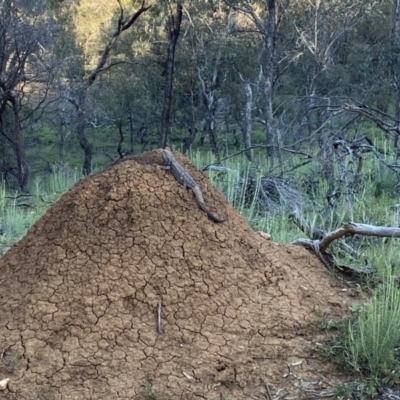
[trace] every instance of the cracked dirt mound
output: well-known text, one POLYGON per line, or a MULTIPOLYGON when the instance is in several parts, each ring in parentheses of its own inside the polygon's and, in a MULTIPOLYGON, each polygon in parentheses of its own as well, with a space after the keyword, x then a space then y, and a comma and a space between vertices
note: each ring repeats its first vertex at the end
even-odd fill
POLYGON ((203 189, 205 200, 215 214, 223 217, 228 211, 230 221, 220 224, 212 223, 197 206, 192 193, 179 185, 170 173, 153 164, 162 162, 160 152, 154 151, 120 163, 79 183, 41 218, 23 240, 12 247, 0 262, 0 378, 11 377, 8 389, 0 393, 0 398, 24 400, 55 399, 145 399, 150 386, 159 399, 250 399, 265 392, 265 381, 273 392, 294 382, 327 381, 326 375, 331 366, 321 363, 314 350, 317 331, 310 324, 317 318, 337 318, 346 312, 348 300, 341 288, 316 259, 303 248, 295 246, 277 246, 251 230, 247 224, 209 183, 206 177, 181 156, 176 156, 191 172, 203 189), (289 371, 288 364, 298 365, 289 371))

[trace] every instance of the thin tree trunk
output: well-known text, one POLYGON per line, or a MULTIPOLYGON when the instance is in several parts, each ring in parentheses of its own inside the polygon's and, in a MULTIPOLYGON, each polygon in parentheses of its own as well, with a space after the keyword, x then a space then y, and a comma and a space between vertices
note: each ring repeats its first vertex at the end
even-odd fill
POLYGON ((211 108, 209 108, 209 110, 207 118, 207 129, 211 146, 212 151, 215 155, 217 159, 218 163, 220 158, 219 152, 218 143, 216 135, 216 129, 215 131, 216 125, 216 108, 217 102, 215 101, 211 104, 211 108))
MULTIPOLYGON (((394 0, 394 14, 393 31, 392 44, 393 48, 397 50, 400 45, 400 0, 394 0)), ((400 75, 396 69, 394 76, 395 76, 396 99, 395 100, 395 114, 397 123, 400 129, 400 75)), ((395 134, 394 143, 395 148, 400 149, 400 138, 399 134, 395 134)))
POLYGON ((266 6, 268 8, 267 13, 266 30, 264 37, 266 51, 265 68, 265 85, 264 89, 265 99, 265 127, 267 154, 271 157, 274 153, 274 149, 273 145, 274 141, 273 107, 273 94, 274 90, 273 86, 275 74, 275 64, 276 30, 277 30, 276 23, 276 0, 268 0, 266 6))
POLYGON ((245 148, 245 153, 249 161, 252 161, 253 157, 252 143, 251 139, 252 119, 253 98, 253 94, 250 82, 246 79, 243 78, 242 74, 238 71, 239 77, 244 84, 246 96, 245 119, 244 124, 239 123, 242 131, 244 144, 245 148))
POLYGON ((253 95, 250 83, 247 82, 245 85, 246 96, 247 100, 246 103, 245 124, 245 128, 243 132, 244 136, 244 143, 246 150, 246 155, 249 161, 252 161, 253 157, 253 151, 251 147, 252 143, 251 137, 252 129, 252 103, 253 95))
POLYGON ((195 139, 198 129, 197 131, 196 124, 196 109, 194 101, 194 94, 192 90, 190 93, 190 104, 191 110, 190 117, 190 121, 188 129, 189 131, 189 136, 184 139, 183 146, 183 154, 187 154, 186 153, 192 145, 195 139))
POLYGON ((130 143, 130 154, 133 154, 134 150, 134 141, 135 141, 134 137, 133 120, 132 110, 130 108, 129 113, 129 117, 128 115, 129 123, 130 143))
POLYGON ((85 107, 85 106, 88 87, 85 85, 80 91, 78 95, 77 104, 77 135, 78 141, 80 145, 84 152, 84 160, 83 164, 82 173, 85 176, 89 175, 92 170, 93 146, 87 138, 86 133, 85 107))
POLYGON ((174 63, 176 46, 179 35, 182 18, 182 5, 179 1, 177 4, 175 17, 170 14, 168 23, 167 24, 169 45, 168 43, 168 52, 166 64, 166 79, 164 95, 164 102, 161 121, 161 127, 159 145, 160 149, 166 147, 169 133, 171 128, 171 113, 172 99, 173 83, 174 63))
MULTIPOLYGON (((207 85, 201 74, 200 66, 198 69, 198 77, 200 81, 202 92, 207 104, 207 114, 205 124, 205 129, 208 134, 212 150, 212 151, 216 156, 218 160, 220 156, 219 151, 218 142, 216 130, 216 113, 218 105, 218 99, 216 94, 218 71, 218 69, 221 57, 221 49, 219 49, 217 53, 212 76, 207 85)), ((204 136, 202 136, 200 140, 202 145, 204 141, 204 136)))
POLYGON ((394 146, 396 149, 400 149, 400 134, 398 133, 400 130, 400 82, 397 82, 396 87, 396 103, 395 112, 396 122, 398 127, 396 134, 395 132, 394 141, 394 146))
POLYGON ((12 96, 10 96, 10 102, 12 106, 13 115, 14 123, 14 135, 15 139, 14 144, 15 148, 15 152, 17 163, 17 179, 19 186, 23 191, 26 187, 28 180, 28 174, 26 168, 25 169, 26 164, 21 133, 21 126, 19 114, 18 105, 16 99, 12 96))

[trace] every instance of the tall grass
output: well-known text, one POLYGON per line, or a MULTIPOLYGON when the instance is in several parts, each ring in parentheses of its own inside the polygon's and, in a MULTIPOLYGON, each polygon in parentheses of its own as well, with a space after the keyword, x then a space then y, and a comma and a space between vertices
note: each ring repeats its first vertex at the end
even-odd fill
POLYGON ((41 217, 50 205, 57 201, 60 196, 71 188, 80 178, 80 176, 76 169, 71 169, 65 166, 62 167, 58 166, 53 169, 52 174, 41 177, 36 177, 33 181, 30 190, 31 195, 21 196, 17 191, 7 191, 4 182, 0 182, 0 256, 2 252, 1 249, 8 246, 22 238, 33 224, 41 217))
POLYGON ((0 244, 9 245, 21 239, 37 219, 36 211, 32 210, 21 209, 18 207, 17 194, 16 192, 12 193, 7 193, 4 183, 0 183, 0 244))
POLYGON ((395 356, 395 351, 400 343, 400 290, 394 277, 389 276, 379 288, 374 291, 371 298, 358 312, 355 321, 349 323, 348 330, 348 335, 345 341, 345 347, 348 353, 349 361, 350 365, 357 371, 363 372, 374 377, 383 378, 393 375, 393 370, 399 367, 399 363, 395 356))
POLYGON ((38 197, 65 193, 67 191, 79 181, 82 177, 80 173, 77 168, 71 168, 66 164, 53 165, 51 174, 36 177, 33 182, 32 189, 33 193, 38 197))

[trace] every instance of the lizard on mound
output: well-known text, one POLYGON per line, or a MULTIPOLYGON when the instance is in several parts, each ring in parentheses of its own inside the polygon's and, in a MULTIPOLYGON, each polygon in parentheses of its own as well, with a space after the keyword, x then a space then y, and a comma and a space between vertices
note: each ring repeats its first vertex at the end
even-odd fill
POLYGON ((190 174, 176 159, 171 151, 164 149, 163 151, 164 166, 161 168, 169 170, 177 181, 186 188, 190 188, 196 196, 197 202, 202 211, 206 213, 209 218, 218 223, 226 222, 228 219, 228 217, 221 219, 217 217, 209 210, 204 201, 203 195, 200 187, 193 178, 190 174))

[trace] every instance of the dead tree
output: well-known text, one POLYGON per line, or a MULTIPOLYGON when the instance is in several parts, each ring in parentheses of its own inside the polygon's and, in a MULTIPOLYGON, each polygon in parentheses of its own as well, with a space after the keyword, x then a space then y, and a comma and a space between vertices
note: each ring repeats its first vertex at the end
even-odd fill
POLYGON ((276 44, 278 27, 280 20, 278 17, 278 5, 276 0, 265 0, 264 21, 259 17, 252 6, 247 1, 241 6, 236 5, 228 0, 224 0, 226 4, 235 10, 248 15, 252 20, 263 38, 262 48, 261 52, 260 65, 264 83, 263 117, 265 129, 265 136, 267 153, 270 157, 274 154, 274 147, 275 133, 273 105, 274 91, 274 84, 276 77, 276 44))
MULTIPOLYGON (((212 76, 205 77, 200 67, 198 67, 198 75, 204 100, 207 108, 205 122, 205 130, 208 134, 212 150, 218 160, 219 156, 219 150, 216 127, 216 116, 218 105, 218 75, 221 56, 221 49, 218 49, 213 67, 212 76)), ((205 47, 201 37, 201 41, 203 52, 205 47)))
POLYGON ((353 103, 346 103, 342 105, 336 106, 330 106, 328 110, 333 112, 337 115, 341 113, 354 114, 360 117, 365 118, 375 123, 377 127, 393 138, 393 143, 400 143, 400 122, 397 118, 390 115, 378 109, 356 101, 351 102, 353 103))
POLYGON ((41 106, 45 100, 53 72, 51 68, 41 68, 41 71, 36 70, 34 60, 39 59, 39 53, 44 54, 44 48, 40 44, 43 38, 45 28, 42 13, 43 3, 38 1, 34 8, 28 3, 9 1, 4 1, 0 7, 0 141, 1 160, 0 165, 0 178, 15 180, 20 189, 25 189, 28 182, 28 164, 25 156, 23 134, 24 123, 31 121, 34 114, 41 106), (30 112, 23 117, 21 110, 34 92, 36 99, 29 103, 30 112), (26 14, 30 14, 30 18, 23 18, 26 14), (39 85, 41 90, 37 90, 39 85))
POLYGON ((167 144, 168 134, 170 133, 171 125, 171 113, 172 99, 173 83, 174 63, 176 46, 179 35, 182 18, 182 6, 181 2, 177 2, 175 17, 170 9, 169 18, 167 23, 168 41, 168 46, 166 66, 165 70, 166 78, 164 96, 164 101, 161 122, 161 131, 159 143, 159 148, 164 148, 167 144))
POLYGON ((252 119, 253 97, 253 93, 251 85, 249 79, 245 79, 239 71, 238 73, 239 77, 243 84, 244 84, 246 96, 246 102, 245 115, 244 122, 239 124, 242 130, 245 149, 245 153, 249 161, 253 161, 252 140, 251 136, 252 128, 252 119))

